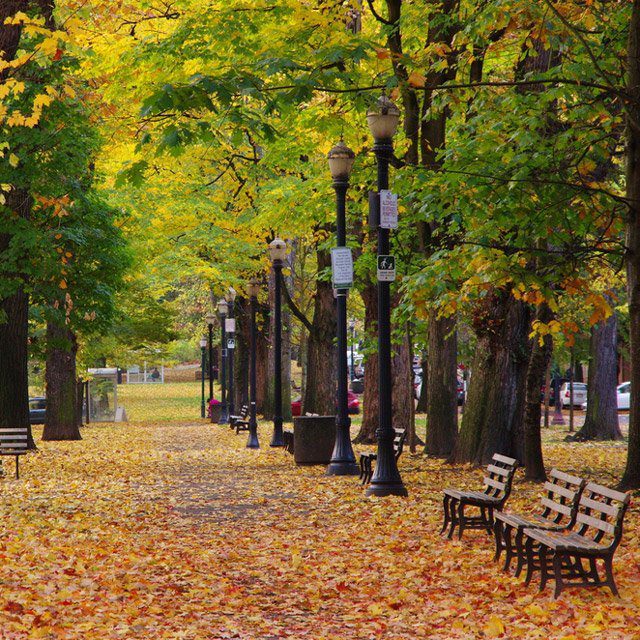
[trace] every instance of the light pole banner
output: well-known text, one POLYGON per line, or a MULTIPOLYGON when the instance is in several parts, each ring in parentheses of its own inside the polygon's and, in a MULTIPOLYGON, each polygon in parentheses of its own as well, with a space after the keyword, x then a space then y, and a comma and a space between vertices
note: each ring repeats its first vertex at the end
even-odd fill
POLYGON ((332 281, 334 289, 344 289, 352 287, 353 283, 353 261, 351 249, 347 247, 336 247, 331 249, 332 275, 332 281))

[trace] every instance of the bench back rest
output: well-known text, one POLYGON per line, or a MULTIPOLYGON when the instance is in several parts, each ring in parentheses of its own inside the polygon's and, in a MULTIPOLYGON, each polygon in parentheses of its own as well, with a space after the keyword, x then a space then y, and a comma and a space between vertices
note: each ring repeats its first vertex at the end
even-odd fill
POLYGON ((28 428, 15 428, 5 427, 0 429, 0 452, 12 451, 23 450, 21 451, 27 450, 28 442, 28 428))
POLYGON ((495 453, 492 458, 492 463, 487 466, 486 471, 487 474, 484 479, 484 493, 493 498, 497 498, 501 507, 510 495, 514 473, 518 465, 515 459, 495 453))
POLYGON ((247 418, 249 413, 249 406, 245 404, 245 405, 242 406, 240 414, 243 419, 247 418))
POLYGON ((398 460, 402 453, 407 434, 407 429, 394 429, 395 433, 394 442, 393 446, 394 446, 395 459, 398 460))
POLYGON ((576 519, 575 529, 578 534, 589 538, 612 549, 616 548, 620 541, 622 533, 622 523, 630 501, 630 494, 621 492, 593 483, 587 483, 580 497, 576 519))
POLYGON ((549 480, 544 485, 545 494, 541 500, 543 510, 541 516, 557 524, 571 527, 575 522, 578 510, 579 499, 586 483, 583 479, 563 472, 557 469, 552 469, 549 476, 549 480))

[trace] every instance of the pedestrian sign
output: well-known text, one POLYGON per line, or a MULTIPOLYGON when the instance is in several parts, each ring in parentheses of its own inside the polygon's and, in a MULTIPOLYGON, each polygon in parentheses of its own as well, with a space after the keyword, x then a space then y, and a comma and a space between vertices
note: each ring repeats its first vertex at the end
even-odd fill
POLYGON ((395 256, 389 255, 377 255, 377 279, 381 282, 391 282, 395 280, 396 276, 395 256))
POLYGON ((235 340, 233 339, 228 339, 227 342, 227 349, 232 350, 235 348, 235 340))

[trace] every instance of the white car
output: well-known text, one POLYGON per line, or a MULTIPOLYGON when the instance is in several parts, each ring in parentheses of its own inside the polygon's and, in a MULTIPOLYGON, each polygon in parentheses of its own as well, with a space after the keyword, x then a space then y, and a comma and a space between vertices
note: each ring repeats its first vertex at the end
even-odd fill
MULTIPOLYGON (((616 390, 617 400, 617 406, 618 410, 630 410, 630 382, 624 382, 617 386, 616 390)), ((582 410, 586 410, 587 406, 587 401, 582 406, 582 410)))
MULTIPOLYGON (((587 402, 587 383, 573 382, 573 406, 580 407, 587 402)), ((570 383, 566 382, 561 386, 560 395, 563 407, 568 407, 571 403, 571 398, 570 383)))
POLYGON ((624 382, 617 386, 617 408, 620 410, 630 410, 630 382, 624 382))

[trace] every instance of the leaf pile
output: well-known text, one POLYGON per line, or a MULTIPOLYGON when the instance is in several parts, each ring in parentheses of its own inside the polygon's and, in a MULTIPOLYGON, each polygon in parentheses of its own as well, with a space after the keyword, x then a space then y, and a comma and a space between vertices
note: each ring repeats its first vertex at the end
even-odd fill
MULTIPOLYGON (((479 470, 451 466, 406 453, 399 461, 410 498, 367 499, 355 478, 324 477, 324 467, 296 468, 290 455, 268 447, 270 425, 260 425, 261 451, 245 449, 246 438, 214 424, 91 425, 83 430, 83 442, 39 443, 40 451, 23 459, 21 480, 11 479, 12 465, 5 459, 6 477, 0 482, 3 510, 1 543, 0 638, 255 639, 289 638, 318 640, 434 638, 547 638, 569 640, 605 637, 609 640, 640 637, 639 515, 632 505, 614 565, 622 599, 616 599, 606 590, 567 590, 554 602, 550 587, 540 596, 536 587, 498 571, 490 539, 484 533, 469 531, 461 542, 439 537, 442 489, 446 486, 477 487, 482 478, 479 470)), ((623 465, 624 449, 619 446, 551 444, 546 445, 547 463, 610 484, 623 465)), ((509 508, 520 510, 535 505, 539 487, 524 483, 519 474, 509 508)))

